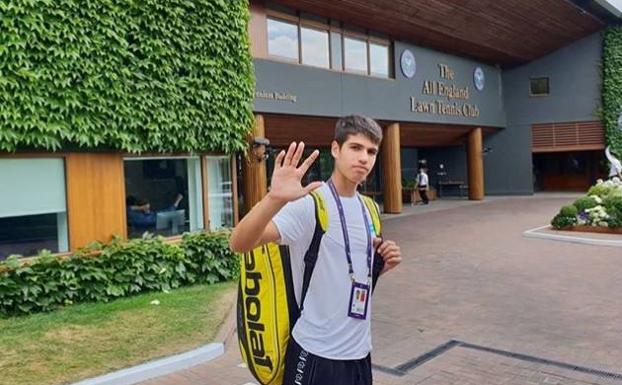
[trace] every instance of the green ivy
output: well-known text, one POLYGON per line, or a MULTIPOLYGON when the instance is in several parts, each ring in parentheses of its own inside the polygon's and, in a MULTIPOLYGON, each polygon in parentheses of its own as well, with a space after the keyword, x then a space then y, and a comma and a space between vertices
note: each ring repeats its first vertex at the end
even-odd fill
POLYGON ((617 125, 618 117, 622 111, 622 77, 622 27, 610 27, 605 30, 603 37, 602 76, 602 96, 603 120, 605 128, 607 143, 618 156, 622 156, 622 132, 617 125))
POLYGON ((75 303, 92 302, 106 302, 116 298, 129 296, 148 291, 162 291, 199 283, 212 283, 235 279, 239 276, 239 257, 231 251, 228 244, 228 233, 209 234, 205 233, 184 234, 181 242, 177 244, 164 243, 162 238, 147 235, 143 238, 124 241, 117 239, 105 245, 95 244, 67 258, 59 258, 45 251, 31 263, 22 264, 13 257, 0 264, 0 315, 8 316, 48 311, 75 303))
POLYGON ((245 149, 245 137, 252 125, 252 101, 254 80, 247 29, 249 14, 248 0, 7 0, 0 3, 0 151, 14 151, 22 149, 101 148, 135 152, 181 152, 220 151, 230 153, 245 149))

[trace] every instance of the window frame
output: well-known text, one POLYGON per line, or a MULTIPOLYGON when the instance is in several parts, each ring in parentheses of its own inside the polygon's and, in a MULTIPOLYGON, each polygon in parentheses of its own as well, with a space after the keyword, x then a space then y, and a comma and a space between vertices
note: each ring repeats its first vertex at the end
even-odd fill
POLYGON ((301 35, 300 24, 298 20, 292 20, 291 16, 287 15, 287 17, 280 13, 275 16, 271 14, 273 13, 268 13, 266 20, 266 41, 267 57, 286 62, 300 64, 301 60, 302 51, 301 50, 301 35), (270 48, 269 31, 268 24, 271 20, 292 25, 296 28, 297 37, 296 41, 297 47, 297 54, 298 58, 296 59, 285 56, 270 53, 270 48))
POLYGON ((392 68, 393 70, 392 61, 392 46, 390 42, 378 39, 371 39, 368 41, 369 65, 369 76, 382 79, 389 79, 394 78, 392 68), (387 76, 382 76, 378 74, 372 73, 371 68, 371 45, 373 44, 378 46, 382 46, 387 48, 387 76))
POLYGON ((299 27, 299 38, 300 64, 317 68, 326 69, 330 70, 332 66, 331 45, 331 38, 330 31, 328 28, 328 26, 320 27, 321 24, 317 23, 302 23, 299 27), (327 38, 328 60, 327 67, 306 63, 303 62, 303 53, 302 30, 303 28, 320 32, 326 33, 327 38))
MULTIPOLYGON (((51 212, 46 214, 56 214, 57 216, 64 213, 65 235, 65 239, 63 240, 58 239, 59 248, 59 252, 53 252, 52 255, 57 256, 65 256, 73 254, 70 247, 71 235, 69 225, 69 202, 67 194, 67 174, 66 170, 67 166, 67 152, 60 151, 54 153, 34 152, 0 153, 0 159, 15 160, 40 159, 59 159, 63 161, 64 177, 63 181, 65 192, 65 211, 61 212, 51 212), (60 250, 62 245, 67 250, 60 250)), ((35 255, 20 255, 19 262, 23 263, 31 261, 35 259, 40 251, 35 255)), ((36 213, 34 214, 27 214, 30 215, 41 215, 36 213)))
MULTIPOLYGON (((200 203, 200 207, 196 207, 193 211, 190 207, 191 184, 190 180, 191 176, 190 173, 187 177, 187 182, 188 196, 183 196, 188 202, 188 207, 187 220, 189 221, 188 228, 188 232, 195 233, 210 231, 207 227, 206 210, 206 196, 205 171, 203 167, 203 162, 204 154, 193 154, 189 153, 173 154, 146 153, 139 156, 129 153, 125 153, 122 158, 124 163, 128 161, 163 160, 186 160, 186 170, 188 167, 188 161, 193 160, 198 161, 199 173, 198 179, 193 182, 198 183, 201 190, 200 195, 193 198, 200 203), (192 215, 197 216, 199 214, 202 220, 195 220, 195 225, 199 225, 203 228, 190 229, 193 225, 192 215)), ((161 235, 166 239, 174 239, 183 237, 183 231, 181 234, 167 235, 161 235)), ((129 224, 126 234, 127 239, 130 239, 129 224)), ((124 175, 124 185, 126 182, 126 175, 124 175)), ((124 209, 127 210, 127 204, 124 209)))
POLYGON ((392 39, 381 37, 366 29, 358 32, 351 29, 345 28, 343 22, 327 18, 320 18, 322 21, 310 19, 299 11, 288 13, 272 9, 266 9, 266 33, 265 37, 266 41, 267 58, 278 61, 349 74, 354 75, 365 76, 377 79, 391 80, 395 79, 394 59, 392 54, 394 45, 392 39), (269 53, 268 22, 271 20, 297 25, 297 36, 298 60, 283 56, 269 53), (326 32, 328 36, 328 67, 320 66, 312 64, 303 63, 303 55, 302 28, 313 29, 319 31, 326 32), (365 43, 366 59, 366 71, 354 70, 346 70, 345 41, 346 38, 360 40, 365 43), (387 47, 388 54, 387 59, 388 72, 386 76, 371 72, 371 44, 381 45, 387 47), (333 66, 334 55, 336 55, 332 37, 332 33, 336 33, 341 34, 339 38, 341 45, 339 54, 341 57, 341 64, 340 68, 333 66))
POLYGON ((550 77, 548 76, 540 76, 538 77, 530 77, 529 80, 529 96, 532 97, 546 97, 550 95, 550 77), (546 79, 546 88, 547 92, 545 93, 533 93, 532 86, 532 82, 535 81, 540 80, 544 80, 542 79, 546 79))
POLYGON ((347 32, 342 33, 342 44, 343 58, 342 56, 343 72, 345 73, 369 76, 370 72, 369 59, 369 45, 368 41, 359 34, 347 32), (347 68, 347 62, 346 49, 345 45, 346 38, 352 40, 358 41, 362 41, 365 45, 366 59, 366 72, 350 69, 347 68))

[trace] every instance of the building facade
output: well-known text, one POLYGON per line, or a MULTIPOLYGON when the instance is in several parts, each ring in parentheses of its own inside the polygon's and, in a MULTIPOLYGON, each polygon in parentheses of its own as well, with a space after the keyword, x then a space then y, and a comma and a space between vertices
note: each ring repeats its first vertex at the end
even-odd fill
POLYGON ((236 225, 236 166, 234 153, 245 149, 247 132, 253 121, 252 110, 253 78, 247 31, 249 11, 246 1, 215 2, 210 0, 171 1, 164 7, 157 2, 129 7, 122 1, 84 3, 72 0, 63 3, 29 4, 3 9, 4 22, 0 28, 0 57, 0 251, 0 261, 15 253, 28 258, 45 249, 55 253, 71 252, 97 241, 106 242, 117 236, 123 239, 140 237, 145 231, 177 239, 185 231, 216 230, 236 225))
MULTIPOLYGON (((383 126, 385 139, 375 168, 361 190, 383 204, 384 212, 399 213, 421 164, 428 168, 432 185, 440 196, 461 195, 480 200, 486 195, 529 194, 539 190, 584 189, 605 172, 602 152, 606 143, 600 118, 602 33, 615 17, 593 3, 588 7, 565 0, 522 2, 515 0, 482 1, 449 5, 442 1, 410 0, 406 2, 302 0, 212 2, 197 0, 197 8, 184 10, 183 20, 197 35, 189 46, 184 32, 167 36, 172 24, 183 31, 181 20, 169 19, 161 32, 173 43, 165 45, 145 28, 145 37, 120 25, 101 23, 97 30, 73 30, 80 41, 77 53, 70 40, 37 44, 39 36, 22 36, 9 29, 2 36, 24 42, 11 48, 12 61, 27 60, 14 77, 0 75, 0 94, 14 101, 23 99, 15 83, 34 96, 28 112, 6 103, 0 106, 0 240, 0 261, 12 253, 31 257, 44 248, 55 253, 71 252, 94 241, 136 237, 148 231, 174 238, 184 231, 202 231, 234 226, 240 216, 266 193, 276 151, 299 139, 322 152, 305 179, 325 180, 333 169, 329 149, 336 119, 347 114, 367 114, 383 126), (41 44, 63 54, 49 63, 50 69, 62 58, 87 60, 57 68, 54 88, 42 81, 45 71, 36 72, 41 44), (248 73, 254 66, 255 90, 238 75, 248 73), (96 55, 94 44, 85 44, 92 34, 104 41, 96 55), (28 119, 36 115, 48 128, 39 130, 28 119), (82 70, 92 67, 100 72, 96 77, 82 70), (263 144, 268 139, 267 157, 259 149, 263 144), (61 124, 41 117, 59 116, 61 124), (119 52, 108 49, 118 43, 122 35, 119 52), (246 117, 252 108, 254 128, 246 117), (94 103, 91 90, 101 97, 94 103), (12 143, 21 134, 26 139, 12 143), (36 140, 27 137, 36 132, 36 140)), ((55 8, 28 10, 52 21, 55 8)), ((65 24, 50 23, 51 35, 65 24)), ((7 60, 0 63, 0 72, 14 64, 7 60)), ((94 8, 94 15, 106 16, 94 8)))
MULTIPOLYGON (((329 149, 334 123, 338 117, 352 113, 364 114, 377 119, 385 129, 392 153, 390 157, 383 151, 376 167, 362 190, 383 202, 386 212, 400 212, 403 188, 412 184, 419 165, 426 164, 434 187, 443 195, 468 194, 473 199, 481 199, 485 195, 529 194, 544 190, 585 190, 606 171, 602 154, 605 147, 604 130, 598 114, 601 103, 601 32, 611 21, 605 10, 584 9, 568 1, 548 2, 538 12, 531 6, 508 1, 504 10, 484 0, 476 11, 468 5, 447 6, 443 11, 425 9, 422 2, 411 1, 414 18, 399 15, 409 7, 354 1, 347 10, 335 3, 293 1, 251 2, 251 44, 256 76, 254 111, 261 119, 263 133, 275 149, 286 147, 292 140, 302 140, 321 151, 320 158, 308 179, 326 179, 331 169, 329 149), (440 26, 453 26, 449 32, 434 29, 440 26), (496 32, 496 38, 484 36, 496 32)), ((267 174, 272 166, 268 159, 267 174)))

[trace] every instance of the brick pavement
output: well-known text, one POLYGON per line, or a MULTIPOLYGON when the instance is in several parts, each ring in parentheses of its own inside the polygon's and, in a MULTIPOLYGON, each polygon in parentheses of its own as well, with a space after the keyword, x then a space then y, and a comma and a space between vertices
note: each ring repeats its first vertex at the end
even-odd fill
MULTIPOLYGON (((379 385, 494 384, 520 385, 527 384, 622 384, 622 301, 619 294, 622 290, 622 251, 618 248, 573 244, 521 237, 523 231, 547 223, 559 207, 573 199, 568 197, 537 196, 491 199, 481 204, 467 205, 461 202, 444 210, 431 209, 419 215, 390 218, 385 223, 385 234, 400 242, 405 259, 398 270, 383 278, 374 299, 373 330, 374 345, 373 362, 380 370, 374 370, 375 383, 379 385), (485 349, 478 349, 457 345, 414 368, 402 372, 394 370, 450 341, 459 340, 485 349), (570 370, 577 365, 581 370, 570 370)), ((146 382, 141 385, 240 385, 254 382, 247 370, 241 366, 237 346, 234 339, 222 357, 206 364, 146 382)), ((428 207, 414 207, 415 212, 422 212, 428 207)))

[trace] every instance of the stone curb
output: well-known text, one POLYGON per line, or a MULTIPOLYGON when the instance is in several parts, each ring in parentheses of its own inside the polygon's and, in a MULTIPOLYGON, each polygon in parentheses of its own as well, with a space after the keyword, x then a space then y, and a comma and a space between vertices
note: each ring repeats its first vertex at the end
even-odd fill
POLYGON ((565 242, 601 246, 622 247, 622 241, 590 238, 582 236, 573 236, 556 234, 552 234, 540 232, 540 230, 551 227, 548 225, 543 226, 528 230, 523 232, 523 236, 527 238, 535 238, 553 240, 565 242))
POLYGON ((130 385, 168 374, 200 364, 204 363, 224 354, 224 343, 212 343, 188 352, 175 355, 118 371, 105 375, 81 381, 72 385, 130 385))

